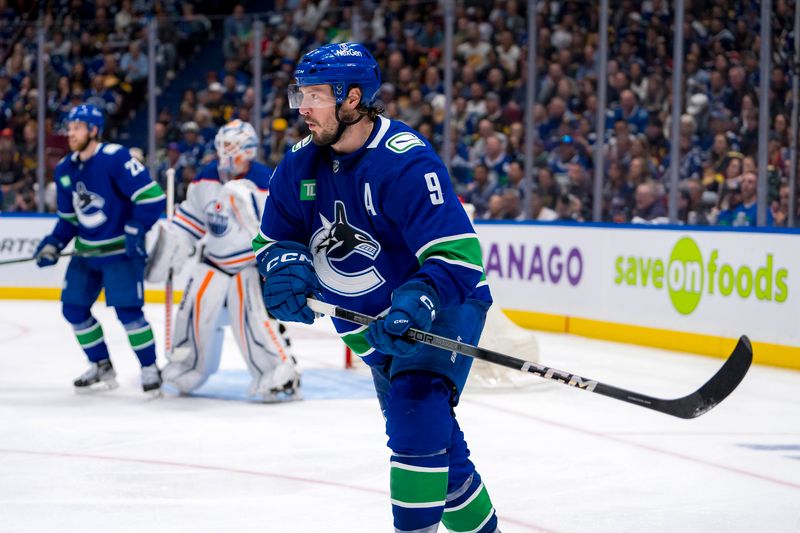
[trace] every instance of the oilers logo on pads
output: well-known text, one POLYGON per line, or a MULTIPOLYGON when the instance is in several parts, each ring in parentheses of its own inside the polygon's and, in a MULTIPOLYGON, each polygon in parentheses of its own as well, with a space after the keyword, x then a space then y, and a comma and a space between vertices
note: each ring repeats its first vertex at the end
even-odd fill
POLYGON ((93 192, 88 190, 83 182, 78 182, 72 194, 72 199, 73 207, 79 222, 84 228, 96 228, 106 222, 107 217, 103 210, 105 203, 105 199, 99 195, 93 192))
POLYGON ((312 236, 311 243, 315 270, 320 281, 329 291, 345 296, 356 296, 368 293, 386 283, 373 263, 380 252, 381 246, 370 234, 352 225, 348 221, 344 202, 336 201, 334 209, 335 213, 334 221, 330 221, 320 212, 322 227, 312 236))
POLYGON ((207 226, 210 233, 216 237, 224 236, 230 230, 229 219, 224 206, 220 201, 214 201, 209 203, 205 211, 207 226))

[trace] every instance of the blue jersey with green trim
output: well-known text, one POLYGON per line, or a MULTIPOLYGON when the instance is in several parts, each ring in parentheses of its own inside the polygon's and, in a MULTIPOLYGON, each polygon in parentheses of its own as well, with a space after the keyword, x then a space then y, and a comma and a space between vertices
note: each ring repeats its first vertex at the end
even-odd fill
MULTIPOLYGON (((315 271, 321 283, 325 301, 372 315, 385 313, 391 305, 391 292, 408 280, 420 280, 435 288, 443 308, 463 303, 467 299, 478 299, 491 303, 491 297, 483 270, 480 247, 474 228, 452 189, 446 168, 423 136, 400 122, 380 117, 364 146, 352 154, 340 155, 328 147, 317 147, 308 136, 291 149, 273 175, 259 235, 253 243, 258 258, 275 242, 287 240, 308 244, 313 255, 315 271)), ((351 342, 346 334, 343 339, 362 357, 372 351, 361 341, 351 342)), ((352 324, 334 320, 337 329, 342 335, 356 329, 352 324)))
POLYGON ((106 261, 113 257, 121 257, 125 252, 125 224, 134 220, 140 222, 147 231, 164 211, 165 196, 160 186, 152 180, 146 167, 131 155, 128 149, 116 144, 100 143, 92 157, 82 162, 75 152, 63 158, 55 168, 59 222, 52 234, 66 245, 75 236, 75 251, 97 254, 97 261, 106 261))

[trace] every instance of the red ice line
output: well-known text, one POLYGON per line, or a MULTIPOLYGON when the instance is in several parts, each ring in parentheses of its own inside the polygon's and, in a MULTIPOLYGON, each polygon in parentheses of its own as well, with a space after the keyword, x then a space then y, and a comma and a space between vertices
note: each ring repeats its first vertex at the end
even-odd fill
POLYGON ((800 489, 800 484, 794 483, 714 462, 650 445, 638 443, 619 438, 609 434, 590 430, 543 418, 527 413, 516 411, 512 409, 498 407, 491 404, 471 399, 463 399, 462 401, 500 412, 533 420, 548 425, 554 426, 562 429, 613 441, 619 443, 700 464, 706 466, 754 478, 795 489, 800 489))
MULTIPOLYGON (((88 459, 167 466, 213 471, 218 471, 299 482, 317 485, 324 485, 385 496, 389 495, 388 491, 344 483, 259 471, 233 468, 222 466, 218 466, 176 462, 154 459, 146 459, 106 456, 90 454, 59 452, 51 452, 0 448, 0 453, 88 459)), ((518 520, 502 516, 501 521, 525 527, 539 533, 552 533, 552 531, 518 520)))

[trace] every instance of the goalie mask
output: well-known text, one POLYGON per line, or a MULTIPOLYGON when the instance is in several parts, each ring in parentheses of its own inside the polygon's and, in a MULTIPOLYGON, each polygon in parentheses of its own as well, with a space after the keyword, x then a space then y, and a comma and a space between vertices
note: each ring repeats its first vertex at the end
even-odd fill
POLYGON ((250 164, 256 158, 258 149, 258 138, 252 124, 236 119, 222 127, 217 134, 214 142, 217 155, 219 159, 219 169, 233 176, 245 174, 249 170, 250 164))

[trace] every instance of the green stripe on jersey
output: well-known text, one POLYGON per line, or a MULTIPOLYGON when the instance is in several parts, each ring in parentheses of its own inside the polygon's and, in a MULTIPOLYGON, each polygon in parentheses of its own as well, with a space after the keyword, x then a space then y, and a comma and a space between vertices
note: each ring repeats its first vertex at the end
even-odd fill
POLYGON ((85 348, 97 343, 97 341, 103 339, 103 331, 99 322, 97 322, 88 328, 81 330, 75 330, 76 337, 80 345, 85 348))
POLYGON ((260 231, 252 241, 252 245, 255 255, 257 256, 264 251, 271 245, 276 242, 265 237, 260 231))
POLYGON ((166 197, 163 190, 158 183, 153 182, 135 191, 131 198, 134 203, 149 203, 157 201, 166 197))
POLYGON ((413 507, 434 507, 443 505, 446 498, 448 478, 448 467, 429 468, 421 467, 413 467, 392 461, 390 475, 390 493, 392 501, 395 505, 413 507))
POLYGON ((483 270, 481 248, 477 236, 473 235, 451 239, 444 239, 425 246, 421 250, 418 254, 418 259, 421 266, 427 258, 440 258, 446 261, 453 262, 462 263, 477 270, 483 270))
POLYGON ((98 255, 111 252, 117 252, 125 249, 125 235, 102 241, 87 241, 78 236, 75 242, 75 251, 81 253, 97 253, 98 255))
POLYGON ((470 498, 461 505, 451 508, 445 508, 442 521, 448 530, 454 533, 460 533, 473 532, 479 530, 491 517, 494 511, 488 492, 483 484, 481 484, 479 490, 470 498))
POLYGON ((65 221, 74 225, 78 225, 78 221, 77 216, 75 213, 68 213, 58 212, 58 214, 59 218, 65 221))
POLYGON ((353 331, 343 334, 341 337, 344 343, 357 355, 362 356, 366 355, 374 349, 372 347, 365 338, 367 331, 367 326, 363 326, 353 331))

